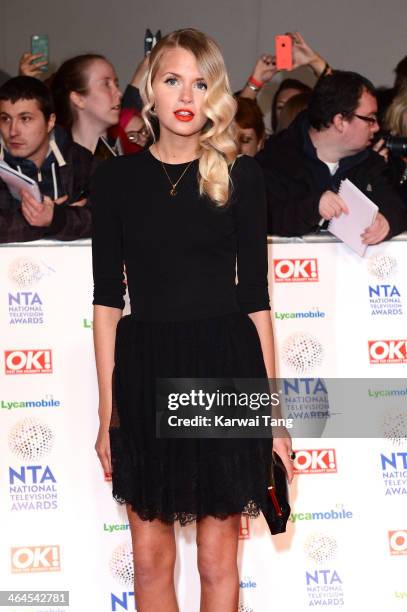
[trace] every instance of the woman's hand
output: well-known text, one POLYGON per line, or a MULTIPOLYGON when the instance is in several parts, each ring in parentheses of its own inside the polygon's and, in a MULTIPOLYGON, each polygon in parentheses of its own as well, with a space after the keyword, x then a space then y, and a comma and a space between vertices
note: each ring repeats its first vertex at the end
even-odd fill
POLYGON ((42 74, 41 68, 47 65, 49 61, 44 60, 37 62, 34 61, 44 56, 42 53, 32 54, 26 51, 21 57, 19 61, 19 75, 26 76, 36 77, 42 74))
POLYGON ((111 421, 112 407, 112 379, 114 367, 114 351, 117 325, 122 315, 121 309, 99 305, 94 305, 93 314, 93 330, 97 373, 99 393, 99 404, 98 413, 100 427, 95 445, 95 449, 106 475, 110 475, 112 470, 109 434, 109 429, 111 421))
POLYGON ((293 459, 291 458, 292 450, 292 440, 290 435, 285 427, 278 426, 273 428, 273 452, 277 453, 281 459, 286 470, 288 483, 291 484, 294 475, 293 464, 293 459))
POLYGON ((324 71, 326 63, 324 59, 309 46, 299 32, 287 33, 292 38, 293 44, 293 69, 295 69, 306 65, 310 66, 316 75, 319 76, 324 71))
MULTIPOLYGON (((255 64, 251 76, 262 86, 271 80, 277 71, 275 63, 275 57, 269 54, 262 54, 255 64)), ((255 100, 256 100, 257 94, 260 90, 260 87, 254 90, 246 83, 245 87, 240 92, 238 96, 255 100)))
POLYGON ((256 80, 261 82, 264 84, 269 82, 273 77, 277 71, 275 61, 275 57, 269 54, 263 54, 257 61, 253 70, 252 75, 256 80))
POLYGON ((112 471, 111 462, 110 442, 109 435, 109 430, 104 427, 100 426, 99 429, 97 439, 95 445, 95 449, 105 474, 105 476, 111 476, 112 471))

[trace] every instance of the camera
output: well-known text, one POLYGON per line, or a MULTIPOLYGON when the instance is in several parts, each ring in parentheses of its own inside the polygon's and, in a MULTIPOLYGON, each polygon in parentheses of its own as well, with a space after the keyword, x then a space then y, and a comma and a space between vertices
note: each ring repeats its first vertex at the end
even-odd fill
POLYGON ((407 156, 407 137, 387 136, 385 140, 384 146, 387 147, 390 153, 394 157, 400 157, 407 156))

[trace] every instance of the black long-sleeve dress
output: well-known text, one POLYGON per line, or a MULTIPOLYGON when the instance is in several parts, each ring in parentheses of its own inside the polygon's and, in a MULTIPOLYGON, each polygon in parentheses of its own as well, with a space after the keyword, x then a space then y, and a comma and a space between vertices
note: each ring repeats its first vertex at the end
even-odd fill
MULTIPOLYGON (((232 192, 230 203, 225 207, 217 207, 206 197, 200 197, 197 178, 198 160, 193 161, 178 186, 176 197, 169 194, 171 186, 160 162, 148 151, 107 161, 96 173, 92 192, 93 226, 94 304, 123 309, 125 287, 123 269, 125 265, 132 314, 122 318, 117 329, 113 383, 114 398, 110 429, 113 475, 113 495, 120 502, 127 502, 144 519, 160 519, 168 523, 178 520, 183 524, 209 515, 221 518, 241 511, 256 516, 266 502, 271 453, 271 439, 156 439, 155 427, 157 378, 175 377, 202 378, 265 378, 266 373, 257 331, 247 313, 270 309, 267 282, 266 207, 262 173, 256 162, 246 156, 238 157, 231 172, 232 192), (239 280, 236 285, 236 260, 239 280)), ((166 164, 166 169, 174 184, 188 164, 166 164)))

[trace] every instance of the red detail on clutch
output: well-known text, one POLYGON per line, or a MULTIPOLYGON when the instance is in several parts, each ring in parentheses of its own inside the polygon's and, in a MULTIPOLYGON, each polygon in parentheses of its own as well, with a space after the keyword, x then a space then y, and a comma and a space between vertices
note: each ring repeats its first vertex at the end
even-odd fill
POLYGON ((268 489, 269 495, 273 504, 274 508, 276 512, 277 516, 282 516, 283 514, 276 495, 275 488, 276 487, 270 486, 268 489))

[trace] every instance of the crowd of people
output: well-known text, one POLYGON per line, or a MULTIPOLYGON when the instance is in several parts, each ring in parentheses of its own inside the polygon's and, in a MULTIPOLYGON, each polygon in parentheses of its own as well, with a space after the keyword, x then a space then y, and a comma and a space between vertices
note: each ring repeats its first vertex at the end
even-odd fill
MULTIPOLYGON (((134 591, 138 609, 178 612, 174 576, 176 549, 174 521, 183 525, 196 521, 197 564, 201 587, 201 610, 236 611, 239 597, 238 538, 241 514, 257 518, 262 511, 273 534, 284 531, 289 512, 285 481, 292 482, 294 454, 290 433, 278 419, 267 435, 247 435, 246 427, 224 434, 160 435, 159 397, 167 396, 167 388, 188 389, 205 381, 229 390, 231 381, 259 381, 260 388, 270 392, 276 375, 274 345, 267 280, 267 232, 290 237, 319 231, 330 219, 349 212, 337 189, 346 177, 378 205, 379 213, 362 235, 364 244, 376 244, 407 229, 405 141, 396 138, 406 135, 406 94, 405 59, 399 64, 395 88, 384 96, 388 108, 379 110, 374 85, 358 73, 334 69, 296 33, 291 34, 293 68, 309 66, 317 80, 313 89, 292 78, 282 81, 272 103, 272 135, 267 139, 264 119, 255 98, 277 72, 274 56, 262 54, 242 90, 232 95, 222 53, 214 40, 191 27, 164 36, 138 67, 123 95, 113 66, 103 55, 87 54, 70 58, 45 83, 38 79, 38 56, 23 54, 19 74, 0 87, 1 158, 11 172, 35 181, 43 197, 41 202, 26 188, 16 194, 0 182, 0 241, 9 242, 51 237, 64 240, 92 236, 94 291, 93 327, 99 396, 99 427, 95 449, 116 500, 126 504, 134 555, 134 591), (125 288, 130 296, 131 314, 123 316, 125 288), (389 135, 378 139, 380 116, 389 135), (282 478, 275 478, 278 456, 282 478)), ((232 398, 232 406, 216 406, 224 415, 238 407, 232 398)), ((281 415, 273 403, 267 409, 269 417, 281 415)))
MULTIPOLYGON (((376 90, 372 83, 356 73, 335 70, 296 33, 292 33, 293 69, 306 65, 314 73, 315 88, 291 77, 281 79, 272 100, 270 126, 265 125, 263 114, 256 100, 261 89, 278 75, 274 56, 262 54, 244 86, 236 95, 235 136, 240 153, 256 158, 264 172, 268 209, 268 232, 275 235, 296 236, 321 231, 332 217, 347 212, 346 205, 337 193, 341 180, 349 178, 379 206, 380 212, 374 225, 363 236, 367 244, 374 244, 407 230, 407 143, 407 80, 407 56, 395 68, 396 78, 393 88, 376 90)), ((135 154, 154 142, 154 124, 150 130, 143 119, 143 101, 139 93, 147 67, 147 57, 141 61, 124 93, 120 89, 114 66, 101 54, 87 54, 69 58, 45 81, 40 80, 44 63, 39 55, 24 53, 20 60, 19 75, 5 82, 0 89, 0 160, 18 172, 37 181, 43 198, 41 203, 24 190, 18 198, 0 178, 0 243, 36 240, 42 238, 72 240, 91 236, 91 199, 88 188, 95 167, 111 156, 135 154)))

